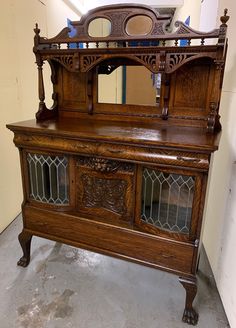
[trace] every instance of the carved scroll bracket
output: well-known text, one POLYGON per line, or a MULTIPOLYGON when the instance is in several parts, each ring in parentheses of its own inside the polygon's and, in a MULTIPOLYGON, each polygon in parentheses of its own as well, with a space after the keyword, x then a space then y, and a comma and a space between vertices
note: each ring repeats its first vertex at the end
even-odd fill
POLYGON ((224 69, 225 61, 222 59, 216 59, 215 61, 214 59, 215 66, 216 64, 216 69, 219 70, 223 70, 224 69))
POLYGON ((54 61, 58 62, 69 71, 74 72, 75 72, 79 71, 80 67, 80 58, 78 53, 73 53, 75 54, 67 54, 69 55, 60 54, 54 55, 56 54, 50 54, 44 55, 42 56, 43 60, 54 61))
POLYGON ((204 52, 202 53, 168 53, 166 56, 166 73, 172 73, 179 68, 188 62, 195 60, 199 58, 208 57, 213 59, 214 57, 215 59, 215 53, 210 53, 204 52))
MULTIPOLYGON (((135 54, 134 59, 136 59, 140 62, 150 70, 154 73, 157 73, 159 71, 160 55, 161 54, 157 53, 155 54, 146 54, 136 55, 135 54)), ((132 57, 131 55, 130 57, 132 57)))
POLYGON ((97 64, 103 59, 101 55, 91 55, 87 54, 85 55, 81 55, 80 60, 80 61, 81 72, 86 72, 88 71, 97 64))
POLYGON ((179 54, 173 53, 169 53, 171 54, 167 54, 166 62, 167 60, 166 67, 166 71, 167 73, 171 73, 173 72, 180 67, 185 63, 192 57, 195 55, 193 54, 183 53, 179 54))
POLYGON ((212 133, 216 130, 220 130, 221 128, 220 119, 220 115, 218 114, 218 110, 219 104, 215 102, 210 102, 210 111, 207 120, 207 131, 211 133, 212 133))

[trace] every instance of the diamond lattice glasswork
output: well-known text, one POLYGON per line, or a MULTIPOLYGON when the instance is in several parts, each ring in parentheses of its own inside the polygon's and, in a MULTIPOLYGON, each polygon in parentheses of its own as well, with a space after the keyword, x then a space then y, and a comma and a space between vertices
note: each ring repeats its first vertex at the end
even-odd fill
POLYGON ((66 157, 58 156, 51 156, 39 154, 34 154, 28 153, 27 158, 29 174, 30 188, 30 197, 34 200, 46 203, 62 205, 65 205, 69 203, 68 192, 68 161, 66 157))
POLYGON ((170 174, 151 169, 145 168, 143 171, 142 194, 142 210, 141 217, 142 221, 155 226, 161 229, 173 232, 189 234, 190 229, 195 181, 194 177, 190 176, 180 175, 172 173, 170 174))

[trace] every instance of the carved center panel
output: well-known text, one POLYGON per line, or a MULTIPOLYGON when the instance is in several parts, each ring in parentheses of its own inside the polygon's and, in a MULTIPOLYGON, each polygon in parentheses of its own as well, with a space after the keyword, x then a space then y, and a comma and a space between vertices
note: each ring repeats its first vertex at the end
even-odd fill
POLYGON ((76 199, 78 211, 84 214, 88 214, 93 217, 97 217, 103 220, 116 224, 117 220, 128 221, 133 221, 134 201, 134 187, 135 181, 134 176, 135 168, 134 164, 102 158, 82 156, 78 156, 77 161, 77 179, 76 177, 77 190, 76 199))
POLYGON ((89 176, 84 174, 81 177, 84 188, 84 192, 83 196, 82 201, 83 206, 87 207, 96 208, 104 208, 111 211, 119 214, 123 214, 126 212, 125 199, 126 192, 127 188, 127 182, 123 180, 113 179, 108 179, 98 178, 93 176, 89 176))

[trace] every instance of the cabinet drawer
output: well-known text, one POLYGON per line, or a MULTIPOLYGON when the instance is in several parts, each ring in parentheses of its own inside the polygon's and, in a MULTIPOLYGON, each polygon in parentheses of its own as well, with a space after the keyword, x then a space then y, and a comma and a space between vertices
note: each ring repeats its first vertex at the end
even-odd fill
POLYGON ((56 216, 53 212, 28 206, 23 210, 27 228, 40 233, 52 239, 61 240, 70 244, 71 242, 80 247, 98 251, 110 255, 115 255, 119 257, 131 260, 156 267, 159 267, 172 272, 191 274, 192 262, 195 247, 191 244, 173 241, 139 232, 131 229, 116 227, 99 222, 62 213, 56 213, 56 216))
POLYGON ((210 162, 210 158, 208 154, 192 152, 171 150, 167 150, 151 146, 145 147, 141 145, 124 145, 91 141, 90 142, 83 140, 68 140, 61 137, 53 138, 50 136, 16 134, 14 140, 14 141, 18 147, 23 147, 32 148, 39 147, 42 149, 57 151, 69 154, 83 154, 86 156, 102 156, 115 159, 119 158, 121 160, 129 160, 132 158, 133 161, 146 162, 153 164, 157 163, 163 165, 175 166, 198 169, 202 171, 208 171, 210 162))

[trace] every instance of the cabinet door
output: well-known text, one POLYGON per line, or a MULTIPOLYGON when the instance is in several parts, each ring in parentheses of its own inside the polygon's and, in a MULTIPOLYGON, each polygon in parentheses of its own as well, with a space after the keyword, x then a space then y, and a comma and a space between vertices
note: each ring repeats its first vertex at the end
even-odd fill
POLYGON ((133 221, 134 209, 134 174, 135 166, 132 164, 100 158, 92 157, 80 157, 77 161, 76 177, 77 191, 77 207, 79 212, 91 215, 94 218, 98 218, 103 219, 107 222, 118 223, 117 220, 129 222, 133 221))
POLYGON ((182 170, 172 170, 155 167, 144 166, 139 168, 138 173, 138 187, 136 213, 136 222, 139 226, 148 231, 155 234, 186 240, 190 240, 196 238, 198 221, 201 220, 201 209, 202 177, 201 173, 182 170))
POLYGON ((70 166, 71 168, 71 160, 69 156, 59 154, 55 154, 36 152, 25 152, 24 161, 26 169, 26 176, 28 188, 27 189, 27 196, 28 200, 38 205, 59 207, 68 209, 72 204, 72 176, 70 166))

